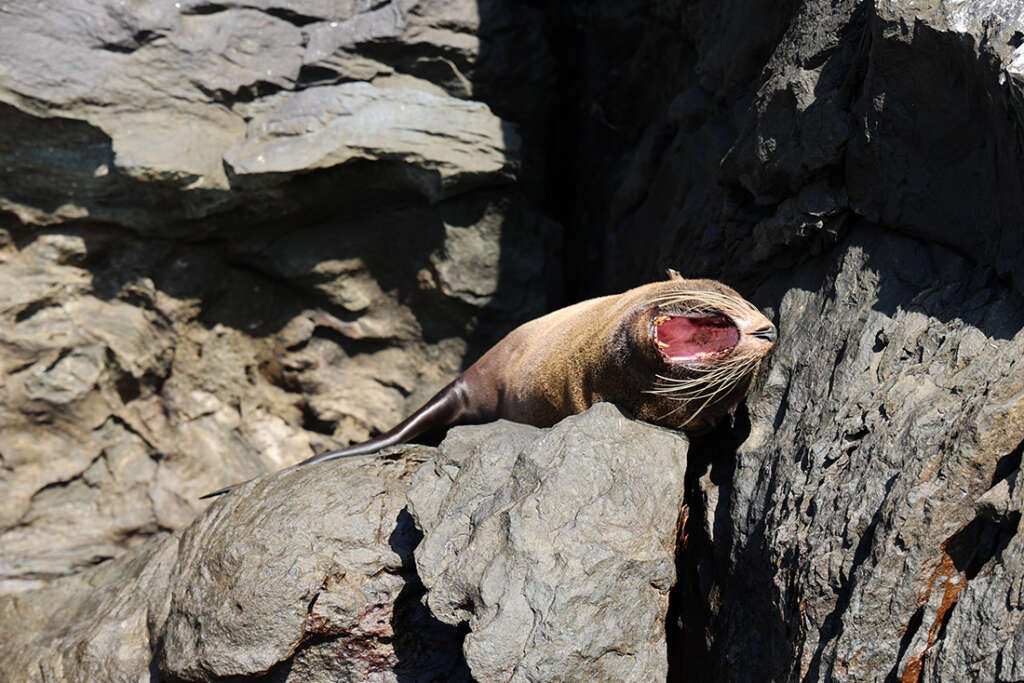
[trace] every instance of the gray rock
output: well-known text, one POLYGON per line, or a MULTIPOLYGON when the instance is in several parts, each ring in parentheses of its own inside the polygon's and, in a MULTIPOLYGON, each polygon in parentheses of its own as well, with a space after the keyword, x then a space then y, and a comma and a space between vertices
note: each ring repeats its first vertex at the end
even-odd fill
POLYGON ((719 616, 733 634, 743 633, 754 618, 764 624, 755 641, 725 647, 735 669, 753 677, 756 671, 794 672, 815 680, 875 680, 890 675, 914 678, 949 632, 943 627, 958 598, 974 590, 971 580, 983 566, 998 564, 997 528, 980 515, 977 501, 991 485, 998 461, 1016 449, 1019 435, 1007 427, 1020 411, 1006 393, 1019 391, 1016 363, 1024 339, 1008 334, 1003 321, 1021 316, 1015 302, 974 274, 969 264, 938 247, 923 253, 919 244, 856 227, 846 243, 838 272, 826 277, 820 291, 787 294, 779 310, 780 329, 792 332, 780 343, 763 391, 750 406, 750 434, 737 453, 732 481, 731 546, 719 556, 736 574, 721 588, 724 595, 747 595, 747 600, 724 599, 719 616), (903 266, 914 254, 928 259, 944 279, 937 282, 913 275, 903 266), (771 655, 792 638, 785 629, 799 628, 800 657, 771 655), (771 599, 755 599, 749 571, 764 575, 759 584, 771 599), (829 339, 823 330, 837 324, 845 333, 829 339))
POLYGON ((662 681, 666 675, 665 626, 668 592, 675 580, 674 547, 681 505, 688 440, 681 434, 633 421, 609 404, 600 404, 547 430, 500 422, 490 426, 455 428, 443 443, 437 459, 419 471, 409 492, 410 510, 425 536, 415 553, 417 569, 428 590, 427 603, 438 618, 449 624, 470 623, 463 652, 475 679, 486 681, 599 680, 662 681))
POLYGON ((268 97, 243 110, 248 121, 245 138, 225 151, 224 160, 235 174, 277 174, 337 166, 359 159, 377 160, 388 159, 403 160, 411 168, 397 178, 433 202, 478 185, 512 180, 511 168, 520 144, 514 132, 482 104, 414 90, 379 88, 367 83, 346 83, 268 97))
POLYGON ((9 681, 141 679, 151 675, 187 681, 268 675, 274 680, 471 680, 460 652, 462 634, 427 613, 412 554, 431 589, 424 601, 446 623, 471 620, 464 651, 476 680, 657 679, 665 676, 664 616, 674 575, 674 549, 688 442, 684 436, 631 420, 605 403, 546 431, 504 422, 452 430, 435 461, 433 449, 411 445, 374 457, 326 463, 257 479, 222 497, 184 532, 157 537, 112 562, 0 600, 0 658, 9 681), (407 508, 407 499, 427 534, 420 535, 407 508))
POLYGON ((1020 579, 1016 558, 1019 510, 1010 473, 1019 467, 1024 428, 1020 413, 1022 342, 1020 247, 1024 209, 1020 60, 1024 33, 1019 3, 819 2, 792 3, 619 4, 589 11, 577 4, 549 30, 578 38, 563 59, 588 75, 567 92, 566 101, 585 102, 567 124, 578 136, 555 151, 586 172, 572 178, 567 236, 593 251, 572 276, 583 291, 623 288, 672 266, 687 274, 721 278, 769 310, 779 324, 780 342, 735 427, 690 450, 688 542, 680 557, 679 622, 673 675, 701 680, 1013 680, 1020 676, 1021 628, 1013 597, 1020 579), (631 46, 657 45, 657 61, 638 47, 623 59, 623 36, 636 31, 631 46))
MULTIPOLYGON (((439 637, 429 632, 408 634, 402 631, 399 597, 409 582, 402 566, 410 562, 417 535, 404 511, 407 480, 423 460, 408 450, 400 461, 380 457, 307 468, 257 481, 224 498, 183 535, 170 583, 170 608, 155 659, 162 673, 188 680, 204 680, 212 677, 256 675, 289 660, 287 678, 303 679, 305 670, 315 670, 317 681, 333 676, 346 680, 396 680, 403 668, 422 675, 445 657, 439 637), (402 658, 410 638, 427 651, 419 654, 428 669, 418 671, 415 656, 402 658), (305 644, 317 645, 307 653, 305 644)), ((454 673, 458 662, 452 659, 434 674, 443 677, 454 673)), ((450 643, 449 658, 457 654, 457 638, 450 643)))
POLYGON ((412 569, 412 550, 420 537, 404 509, 408 480, 430 450, 411 446, 397 459, 386 457, 332 463, 258 480, 221 499, 184 533, 154 539, 134 551, 100 567, 49 583, 45 588, 0 598, 0 660, 9 681, 64 680, 68 681, 139 680, 153 676, 190 681, 270 673, 274 680, 328 681, 469 680, 459 654, 460 635, 431 618, 419 601, 421 590, 412 569))
POLYGON ((0 121, 17 133, 0 153, 0 168, 7 170, 0 186, 0 206, 30 224, 53 224, 86 217, 118 223, 137 231, 166 233, 172 223, 213 217, 266 194, 267 187, 287 185, 295 173, 345 164, 357 159, 403 161, 395 167, 380 165, 381 182, 408 186, 433 200, 484 185, 506 184, 513 178, 519 142, 512 125, 493 115, 483 103, 452 99, 441 86, 411 75, 397 79, 394 66, 351 52, 364 43, 394 42, 401 62, 403 50, 422 56, 423 45, 441 54, 457 44, 467 65, 479 55, 478 40, 451 22, 458 16, 470 31, 474 25, 469 7, 421 7, 411 16, 412 2, 350 3, 297 7, 247 3, 243 5, 182 2, 160 6, 127 6, 117 2, 31 3, 13 0, 0 8, 0 121), (306 88, 303 68, 331 72, 327 81, 386 79, 385 89, 364 82, 306 88), (253 185, 238 178, 257 173, 267 179, 253 185))
POLYGON ((176 556, 178 539, 164 535, 151 540, 115 561, 49 583, 41 589, 0 597, 0 655, 6 679, 13 682, 57 680, 65 681, 138 680, 147 678, 151 671, 152 651, 156 646, 156 630, 166 618, 168 603, 168 583, 176 556))
POLYGON ((916 659, 922 680, 937 681, 973 680, 1016 680, 1024 677, 1024 595, 1023 537, 1018 531, 1022 505, 1020 488, 1016 470, 1008 481, 1003 479, 979 500, 990 512, 958 533, 951 546, 950 559, 960 564, 951 570, 937 572, 935 590, 943 595, 939 608, 944 608, 941 631, 931 642, 917 643, 916 659), (1001 489, 1012 491, 998 516, 992 515, 992 501, 1003 496, 991 495, 1001 489), (1002 522, 998 527, 986 526, 985 519, 1002 522), (986 557, 999 558, 987 566, 982 563, 986 557))

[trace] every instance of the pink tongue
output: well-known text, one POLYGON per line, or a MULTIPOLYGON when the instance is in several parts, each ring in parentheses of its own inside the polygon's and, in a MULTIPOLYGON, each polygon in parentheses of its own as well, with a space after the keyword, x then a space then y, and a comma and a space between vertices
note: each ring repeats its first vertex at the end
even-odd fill
POLYGON ((700 318, 671 317, 663 323, 656 325, 656 336, 662 356, 671 361, 694 360, 706 355, 727 350, 735 346, 739 340, 738 330, 724 317, 700 318))

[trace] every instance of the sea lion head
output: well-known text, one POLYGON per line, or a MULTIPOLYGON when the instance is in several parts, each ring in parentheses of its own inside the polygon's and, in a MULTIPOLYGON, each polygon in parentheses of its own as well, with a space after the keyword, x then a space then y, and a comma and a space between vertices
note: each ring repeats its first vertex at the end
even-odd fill
POLYGON ((683 278, 674 271, 669 271, 670 279, 638 288, 637 307, 629 325, 632 348, 641 356, 640 362, 651 373, 650 386, 641 390, 644 396, 634 410, 638 418, 693 433, 707 432, 724 414, 731 413, 748 392, 762 359, 774 346, 777 336, 776 328, 760 311, 731 288, 713 280, 683 278))

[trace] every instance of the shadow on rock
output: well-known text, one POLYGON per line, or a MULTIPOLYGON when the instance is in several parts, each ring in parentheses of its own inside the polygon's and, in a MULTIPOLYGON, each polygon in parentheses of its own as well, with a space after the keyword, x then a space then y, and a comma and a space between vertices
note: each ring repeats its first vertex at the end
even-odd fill
POLYGON ((394 671, 398 683, 416 683, 427 680, 443 680, 455 683, 473 680, 462 653, 462 645, 469 626, 454 626, 443 623, 432 615, 425 602, 425 589, 416 571, 413 552, 423 538, 407 508, 402 508, 396 520, 396 527, 389 540, 392 550, 402 558, 405 584, 395 600, 392 621, 394 636, 394 649, 397 660, 394 671))

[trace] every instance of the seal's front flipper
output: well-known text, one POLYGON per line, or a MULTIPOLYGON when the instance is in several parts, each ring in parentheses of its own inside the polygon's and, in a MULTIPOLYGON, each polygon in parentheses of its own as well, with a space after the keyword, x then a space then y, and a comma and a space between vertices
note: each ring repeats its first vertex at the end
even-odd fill
POLYGON ((240 483, 231 485, 203 495, 198 498, 201 500, 216 497, 228 492, 239 486, 248 482, 242 482, 240 483))
POLYGON ((406 443, 432 429, 438 427, 446 427, 456 423, 464 413, 466 406, 466 397, 461 376, 452 382, 434 396, 422 407, 396 426, 384 433, 365 442, 334 451, 319 454, 297 464, 294 468, 332 460, 374 453, 388 446, 406 443))
MULTIPOLYGON (((461 376, 449 384, 412 415, 387 432, 365 442, 342 449, 319 454, 288 468, 287 471, 308 465, 332 460, 374 453, 385 447, 407 442, 435 427, 445 427, 456 423, 464 413, 466 406, 466 397, 461 376)), ((242 484, 235 484, 201 496, 200 499, 212 498, 227 492, 242 484)))

